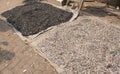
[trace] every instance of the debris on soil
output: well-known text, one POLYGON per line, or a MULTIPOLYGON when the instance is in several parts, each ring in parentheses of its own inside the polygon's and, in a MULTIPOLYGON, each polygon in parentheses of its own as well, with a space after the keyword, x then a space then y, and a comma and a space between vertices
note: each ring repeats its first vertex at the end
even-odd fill
POLYGON ((4 61, 5 60, 11 60, 15 55, 15 54, 5 50, 2 50, 2 48, 0 48, 0 62, 4 61))
POLYGON ((61 9, 59 9, 51 5, 43 3, 37 2, 32 2, 34 3, 29 3, 22 6, 19 6, 13 9, 3 13, 2 15, 7 18, 7 21, 13 25, 16 29, 22 33, 22 35, 27 36, 35 34, 44 30, 48 28, 49 27, 53 26, 58 25, 61 23, 63 23, 69 21, 73 14, 71 13, 73 12, 68 12, 61 9))
POLYGON ((97 1, 105 3, 109 6, 110 5, 117 7, 118 5, 120 8, 120 0, 95 0, 97 1))
POLYGON ((23 73, 27 71, 26 69, 22 71, 24 72, 23 73))
POLYGON ((0 42, 0 45, 4 45, 7 46, 8 44, 8 42, 4 41, 5 42, 0 42))

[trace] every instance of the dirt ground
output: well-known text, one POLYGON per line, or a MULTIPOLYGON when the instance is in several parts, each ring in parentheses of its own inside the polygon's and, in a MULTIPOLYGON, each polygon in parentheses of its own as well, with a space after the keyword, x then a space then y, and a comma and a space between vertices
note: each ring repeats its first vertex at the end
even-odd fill
MULTIPOLYGON (((105 7, 106 5, 102 3, 96 2, 84 2, 84 4, 82 10, 83 11, 97 17, 101 19, 102 20, 107 21, 105 22, 112 23, 118 25, 120 25, 120 10, 117 10, 113 8, 107 8, 105 7)), ((55 1, 56 0, 47 0, 47 1, 56 5, 60 5, 60 3, 55 1)))
MULTIPOLYGON (((40 56, 34 52, 34 50, 26 44, 15 34, 14 33, 10 27, 9 27, 7 23, 1 20, 0 21, 0 74, 57 74, 56 70, 50 65, 48 61, 40 56)), ((1 13, 12 8, 14 8, 14 7, 22 4, 22 0, 11 0, 13 1, 9 0, 0 0, 0 13, 1 13)))
POLYGON ((82 10, 83 11, 93 15, 94 16, 95 16, 101 19, 102 20, 107 22, 110 23, 118 25, 120 25, 120 10, 117 10, 113 8, 106 8, 105 4, 96 2, 86 2, 85 1, 84 6, 82 10))
POLYGON ((57 74, 57 73, 54 68, 50 65, 48 61, 37 54, 35 53, 33 49, 26 44, 15 34, 14 33, 11 28, 9 28, 5 22, 0 20, 0 74, 57 74))
MULTIPOLYGON (((0 20, 0 53, 3 53, 1 54, 0 55, 0 74, 57 74, 56 70, 52 67, 48 61, 37 54, 36 54, 34 50, 26 44, 15 34, 14 33, 10 27, 4 21, 0 20)), ((120 12, 115 10, 113 10, 109 12, 103 10, 104 6, 104 4, 91 2, 92 3, 85 3, 85 7, 83 7, 83 11, 99 18, 109 23, 112 23, 116 25, 120 26, 120 12)), ((16 6, 23 4, 23 0, 0 0, 0 14, 5 11, 14 8, 16 6)), ((56 3, 55 0, 47 0, 50 2, 57 4, 59 4, 60 3, 56 3)))

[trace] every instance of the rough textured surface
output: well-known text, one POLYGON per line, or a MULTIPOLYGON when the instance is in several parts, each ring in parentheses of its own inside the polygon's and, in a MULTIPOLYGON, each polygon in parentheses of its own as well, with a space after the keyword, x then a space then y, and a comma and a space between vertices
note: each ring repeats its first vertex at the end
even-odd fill
POLYGON ((119 6, 120 8, 120 0, 97 0, 95 1, 103 2, 109 5, 116 6, 114 7, 119 6))
POLYGON ((56 25, 60 25, 59 24, 64 22, 69 21, 72 16, 72 13, 71 12, 67 12, 65 11, 52 6, 53 5, 50 5, 42 3, 32 2, 34 3, 29 3, 25 5, 21 6, 19 6, 13 9, 2 14, 2 15, 6 17, 9 23, 10 23, 19 31, 25 36, 32 35, 37 33, 48 28, 49 27, 56 25))
POLYGON ((56 71, 50 64, 47 60, 43 58, 39 55, 35 53, 33 49, 24 42, 15 34, 14 33, 12 30, 5 21, 0 20, 0 74, 59 74, 56 71))
MULTIPOLYGON (((15 55, 15 54, 5 50, 2 50, 0 47, 0 62, 4 61, 5 60, 11 60, 15 55)), ((2 44, 4 44, 3 41, 2 44)))
MULTIPOLYGON (((15 57, 12 58, 12 60, 6 61, 0 63, 0 74, 14 74, 12 73, 19 74, 23 74, 23 70, 25 74, 56 74, 56 73, 52 67, 51 69, 51 67, 47 62, 46 64, 46 60, 39 56, 34 53, 34 51, 27 45, 22 41, 21 40, 19 37, 12 32, 10 30, 12 29, 8 29, 7 25, 1 25, 1 22, 0 25, 0 40, 2 44, 3 45, 0 45, 3 49, 4 50, 9 51, 15 53, 15 57), (7 44, 3 42, 7 41, 8 42, 8 46, 6 46, 7 44), (32 65, 34 61, 35 63, 31 68, 31 63, 32 65)), ((120 21, 119 21, 120 19, 116 19, 118 18, 116 16, 112 16, 107 14, 106 15, 101 17, 99 16, 101 14, 101 15, 104 13, 100 13, 96 10, 96 12, 94 16, 95 16, 98 17, 103 20, 102 22, 106 21, 112 23, 110 22, 115 23, 115 25, 110 27, 115 29, 114 30, 120 31, 119 30, 119 28, 115 28, 114 26, 120 26, 120 21), (100 14, 97 16, 95 15, 98 14, 98 13, 100 14)), ((0 0, 1 3, 0 8, 0 12, 1 10, 2 12, 1 7, 7 7, 9 8, 10 6, 4 5, 3 1, 4 2, 9 1, 10 3, 10 5, 14 5, 15 4, 13 3, 18 4, 16 3, 22 0, 0 0)), ((112 67, 115 65, 107 64, 107 66, 103 67, 107 70, 105 71, 101 71, 101 73, 108 74, 112 74, 108 72, 106 71, 112 68, 111 67, 113 68, 111 69, 116 69, 116 67, 112 67)), ((71 23, 67 23, 67 26, 66 24, 61 25, 62 28, 64 25, 64 29, 69 28, 68 26, 72 24, 74 24, 72 25, 78 24, 77 22, 81 22, 81 20, 76 20, 78 21, 71 23)), ((47 33, 47 32, 41 35, 40 34, 40 39, 42 35, 46 34, 44 38, 52 35, 52 32, 54 32, 58 31, 59 29, 57 30, 57 29, 54 31, 51 30, 51 31, 47 33)), ((114 37, 113 35, 117 36, 115 31, 108 30, 110 31, 108 33, 112 32, 113 34, 109 36, 114 37)), ((114 43, 115 40, 116 48, 117 48, 119 44, 120 43, 117 43, 115 39, 112 38, 114 43)), ((118 54, 117 50, 120 50, 118 49, 116 50, 112 49, 112 51, 115 51, 110 55, 114 54, 113 55, 117 53, 118 54)), ((93 5, 91 6, 96 6, 100 4, 98 4, 94 3, 94 5, 90 3, 89 4, 88 6, 93 5)), ((86 74, 90 74, 89 68, 86 72, 89 72, 86 74)), ((94 37, 93 38, 96 36, 92 35, 94 36, 90 36, 91 38, 94 37)), ((54 0, 47 0, 51 2, 54 0)), ((105 34, 103 30, 103 34, 102 37, 105 34)), ((94 23, 89 23, 89 25, 93 24, 94 23)), ((82 64, 84 65, 80 64, 85 67, 86 65, 82 64)), ((110 37, 108 37, 108 41, 109 39, 110 41, 110 37)), ((112 46, 108 46, 110 47, 114 47, 114 45, 112 46)), ((107 30, 111 28, 109 27, 108 27, 107 30)), ((113 58, 113 62, 114 60, 116 58, 113 58)), ((81 17, 80 19, 84 17, 79 16, 81 17)), ((119 60, 119 59, 117 56, 117 59, 115 61, 118 59, 119 60)), ((94 74, 92 71, 91 74, 94 74)), ((40 50, 41 48, 40 46, 40 48, 38 47, 40 50)), ((67 53, 70 51, 66 51, 67 53)), ((118 70, 119 66, 118 64, 118 68, 117 68, 118 70)), ((117 74, 117 72, 115 73, 113 74, 117 74)), ((105 24, 107 25, 109 25, 110 24, 105 24)), ((65 48, 60 49, 62 50, 65 48)), ((51 55, 54 54, 53 52, 51 55)), ((90 13, 90 12, 91 11, 87 12, 90 13)), ((89 19, 87 16, 86 19, 88 18, 89 19)), ((109 35, 107 34, 106 34, 107 36, 109 35)), ((65 43, 64 46, 66 46, 65 43)), ((43 50, 44 48, 44 47, 42 48, 43 50)), ((118 62, 119 65, 119 61, 118 60, 118 62)), ((92 19, 95 20, 97 19, 92 19)), ((72 36, 74 35, 69 35, 72 36)), ((103 54, 105 53, 100 53, 103 54)), ((94 55, 93 58, 95 57, 94 55)), ((52 62, 54 63, 53 60, 52 62)), ((99 64, 98 67, 99 69, 99 64)), ((78 74, 80 73, 75 73, 78 74)), ((101 4, 99 5, 101 6, 101 4)), ((93 12, 92 10, 91 12, 93 12)), ((90 16, 89 14, 88 16, 90 16)), ((104 24, 106 23, 102 23, 104 24)), ((74 27, 76 26, 72 26, 74 27)), ((109 45, 109 41, 108 42, 109 45)), ((80 74, 82 74, 81 72, 80 74)), ((83 25, 84 27, 84 24, 83 25)), ((119 33, 118 34, 119 36, 119 33)), ((104 61, 103 62, 104 64, 104 61)), ((120 74, 120 73, 118 73, 119 74, 120 74)))
POLYGON ((37 39, 33 40, 33 45, 35 45, 35 49, 36 48, 39 54, 40 53, 44 54, 50 61, 58 66, 58 67, 63 69, 63 71, 61 74, 102 74, 119 74, 120 72, 120 31, 120 27, 113 26, 112 24, 105 23, 102 21, 97 19, 97 18, 89 16, 80 16, 76 21, 70 22, 63 24, 44 34, 45 35, 40 35, 37 39))

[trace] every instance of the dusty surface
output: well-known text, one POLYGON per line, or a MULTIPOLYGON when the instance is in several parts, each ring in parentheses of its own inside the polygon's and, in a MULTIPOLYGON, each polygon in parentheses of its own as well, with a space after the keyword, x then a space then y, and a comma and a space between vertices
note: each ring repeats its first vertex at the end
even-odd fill
MULTIPOLYGON (((83 11, 92 15, 98 17, 102 20, 113 24, 119 25, 120 21, 120 10, 117 10, 109 8, 106 9, 105 4, 97 2, 85 2, 83 6, 82 11, 83 11)), ((56 5, 60 6, 60 3, 55 1, 56 0, 47 0, 47 1, 56 5)))
MULTIPOLYGON (((119 17, 110 13, 105 13, 107 12, 100 13, 99 9, 93 8, 92 7, 92 11, 88 9, 89 10, 83 10, 86 12, 91 14, 106 22, 108 24, 102 23, 102 25, 98 25, 92 24, 92 26, 85 24, 90 28, 87 28, 91 31, 85 31, 86 27, 82 30, 83 27, 79 27, 79 25, 82 26, 84 26, 84 24, 89 22, 90 21, 85 22, 86 20, 85 18, 85 20, 81 22, 78 19, 77 21, 79 22, 74 23, 73 26, 69 26, 69 23, 67 23, 67 25, 69 28, 68 30, 63 28, 61 29, 62 31, 61 31, 58 29, 55 31, 54 32, 53 36, 52 36, 46 40, 43 41, 42 45, 50 46, 51 45, 54 49, 55 50, 51 49, 48 51, 45 50, 43 46, 42 47, 43 47, 41 51, 45 54, 50 58, 48 59, 52 59, 53 62, 59 64, 57 65, 65 69, 64 72, 65 73, 71 74, 69 73, 75 74, 79 74, 78 72, 82 70, 83 72, 83 74, 86 72, 89 74, 94 74, 96 71, 101 70, 103 71, 98 71, 105 74, 110 74, 111 71, 115 73, 116 74, 118 73, 119 74, 120 72, 118 72, 120 68, 119 66, 120 64, 119 60, 120 58, 119 49, 120 51, 120 46, 119 42, 120 36, 119 36, 120 31, 119 24, 120 26, 120 21, 119 17), (84 47, 85 45, 86 44, 81 43, 82 48, 81 46, 80 48, 82 49, 80 50, 85 49, 85 51, 79 53, 86 53, 84 54, 80 54, 81 56, 71 58, 74 59, 76 60, 71 60, 70 62, 74 62, 72 63, 68 63, 65 68, 64 63, 65 62, 60 60, 62 59, 63 60, 68 56, 64 56, 64 54, 70 55, 71 56, 76 53, 77 56, 79 54, 78 52, 74 52, 76 50, 73 50, 74 48, 77 50, 77 46, 78 45, 74 44, 76 42, 80 43, 74 39, 80 37, 82 38, 84 43, 86 39, 89 42, 87 43, 88 47, 84 47), (89 57, 91 58, 88 59, 94 61, 90 64, 89 63, 90 61, 86 62, 88 63, 81 62, 84 64, 78 65, 80 62, 80 60, 82 59, 87 60, 88 58, 89 57), (51 58, 53 57, 54 57, 54 53, 56 54, 63 55, 59 57, 61 58, 51 58), (94 51, 90 51, 87 58, 86 55, 85 54, 89 51, 86 51, 90 49, 94 49, 94 51), (104 59, 102 60, 106 62, 100 63, 103 61, 99 61, 95 58, 101 58, 99 60, 104 59), (61 52, 62 49, 66 50, 67 53, 61 52), (58 40, 54 41, 59 34, 60 38, 58 36, 58 40), (76 46, 74 47, 73 48, 73 49, 68 49, 74 45, 76 46), (71 52, 73 52, 73 54, 67 52, 69 50, 71 50, 71 52), (97 41, 94 40, 92 41, 93 38, 95 38, 95 36, 97 41), (57 47, 57 43, 61 42, 60 43, 58 47, 57 47), (59 51, 62 53, 58 53, 54 51, 59 51), (56 47, 59 48, 61 49, 57 50, 56 50, 56 47), (93 69, 91 68, 88 69, 88 67, 94 67, 93 69), (99 45, 99 40, 101 43, 100 47, 99 45), (46 54, 47 52, 52 53, 50 54, 46 54), (63 39, 68 39, 65 41, 63 41, 63 39), (51 41, 50 42, 46 44, 47 41, 51 41), (96 49, 98 45, 99 47, 100 48, 96 49), (65 49, 61 47, 65 47, 67 49, 65 49), (71 41, 70 40, 74 41, 73 42, 73 44, 71 41), (94 45, 94 42, 98 42, 96 43, 94 45), (97 50, 99 54, 96 53, 97 50), (60 59, 58 60, 53 60, 55 59, 60 59), (112 23, 110 26, 109 23, 112 23), (63 33, 63 31, 66 31, 66 32, 63 33), (71 31, 71 29, 73 30, 75 31, 71 31), (73 36, 75 37, 71 37, 71 35, 73 36), (55 42, 56 46, 54 45, 55 42), (79 57, 81 57, 82 58, 80 59, 79 57), (60 36, 63 35, 63 37, 60 36), (90 57, 90 56, 94 56, 92 57, 90 57), (75 62, 77 62, 77 63, 73 63, 75 62), (92 12, 94 11, 95 13, 92 12), (105 14, 104 16, 102 15, 105 14), (70 35, 69 33, 70 30, 70 35), (87 34, 90 33, 89 35, 87 34), (108 40, 103 40, 106 39, 108 40), (53 56, 51 57, 48 56, 53 56), (59 65, 62 64, 61 66, 59 65), (97 69, 96 67, 97 65, 97 69)), ((16 35, 11 30, 7 25, 2 25, 0 22, 0 50, 2 57, 0 61, 0 74, 46 74, 57 74, 57 73, 53 67, 49 64, 49 62, 44 59, 40 56, 36 54, 32 48, 27 45, 16 35)), ((21 5, 21 0, 16 1, 16 0, 9 1, 11 0, 9 0, 0 0, 1 5, 0 6, 0 13, 5 11, 18 5, 21 5), (6 6, 6 1, 7 1, 7 5, 6 6), (9 5, 10 3, 10 7, 9 5)), ((99 4, 96 4, 90 3, 91 6, 97 5, 99 4)), ((57 3, 53 0, 50 0, 55 3, 57 3)), ((92 16, 90 15, 84 15, 87 16, 92 16)), ((42 46, 41 45, 37 45, 40 47, 42 46)), ((46 49, 50 49, 47 47, 47 48, 45 47, 46 49)), ((119 14, 119 12, 116 13, 119 14)), ((93 22, 95 20, 94 18, 93 22)), ((47 37, 49 37, 48 34, 47 37)), ((70 59, 70 58, 66 58, 69 59, 70 59)), ((68 62, 68 61, 64 61, 67 62, 68 62)))
POLYGON ((99 18, 104 21, 109 22, 109 23, 119 25, 120 23, 120 10, 116 10, 111 8, 107 8, 106 9, 105 4, 96 2, 86 2, 85 1, 84 6, 82 10, 83 11, 88 13, 99 18))
POLYGON ((9 10, 17 6, 22 5, 24 0, 11 0, 13 1, 9 0, 0 0, 0 4, 1 2, 0 7, 0 13, 5 12, 3 11, 9 10))
POLYGON ((11 28, 7 26, 7 24, 3 21, 0 20, 0 74, 57 74, 57 73, 54 68, 50 65, 48 61, 37 54, 36 54, 32 48, 26 44, 15 34, 13 32, 11 28))
MULTIPOLYGON (((37 54, 35 53, 33 49, 26 44, 15 34, 14 33, 10 27, 8 27, 8 23, 7 25, 4 21, 0 20, 0 74, 57 74, 56 70, 50 65, 48 61, 37 54)), ((11 0, 13 1, 9 0, 0 0, 0 13, 4 12, 5 11, 15 7, 22 4, 22 0, 11 0)))

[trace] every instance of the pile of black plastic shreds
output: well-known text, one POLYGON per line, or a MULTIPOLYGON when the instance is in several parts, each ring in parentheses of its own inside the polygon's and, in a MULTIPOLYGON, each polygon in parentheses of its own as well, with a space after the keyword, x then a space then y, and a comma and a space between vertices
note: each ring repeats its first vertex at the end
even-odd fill
POLYGON ((47 29, 47 28, 52 26, 59 25, 61 23, 69 21, 70 19, 73 15, 71 12, 68 12, 57 8, 51 5, 43 3, 37 2, 29 2, 31 3, 27 3, 24 5, 16 7, 14 9, 7 11, 1 14, 8 19, 6 20, 13 25, 16 29, 22 33, 22 35, 27 36, 32 35, 47 29))

